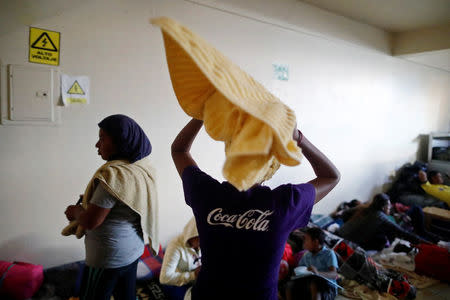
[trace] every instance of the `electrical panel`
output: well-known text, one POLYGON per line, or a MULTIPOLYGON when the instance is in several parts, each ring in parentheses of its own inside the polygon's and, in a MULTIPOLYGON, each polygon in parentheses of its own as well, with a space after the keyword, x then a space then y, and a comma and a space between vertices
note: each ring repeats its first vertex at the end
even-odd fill
POLYGON ((16 65, 8 65, 7 80, 8 80, 7 87, 7 115, 8 123, 29 123, 33 124, 46 123, 53 123, 55 120, 54 112, 55 108, 54 103, 54 84, 55 70, 47 67, 26 66, 16 65))

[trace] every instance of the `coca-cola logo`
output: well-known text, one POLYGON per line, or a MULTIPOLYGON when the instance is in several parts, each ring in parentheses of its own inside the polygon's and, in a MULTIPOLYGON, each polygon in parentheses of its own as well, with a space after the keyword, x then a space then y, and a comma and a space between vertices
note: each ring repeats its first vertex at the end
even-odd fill
POLYGON ((241 214, 229 214, 223 213, 223 208, 216 208, 211 211, 208 215, 207 220, 208 224, 213 225, 220 225, 233 228, 246 230, 263 231, 268 231, 270 220, 266 218, 274 213, 273 211, 267 210, 263 211, 256 209, 249 210, 241 214))

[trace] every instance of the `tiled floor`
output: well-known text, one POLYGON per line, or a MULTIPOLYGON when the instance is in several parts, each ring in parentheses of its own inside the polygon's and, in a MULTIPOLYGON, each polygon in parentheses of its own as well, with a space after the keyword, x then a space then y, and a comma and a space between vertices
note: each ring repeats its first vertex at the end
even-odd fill
MULTIPOLYGON (((420 289, 418 290, 416 300, 450 300, 450 285, 445 283, 440 283, 436 285, 434 285, 425 289, 420 289)), ((339 300, 345 300, 350 299, 339 295, 334 299, 339 300)))

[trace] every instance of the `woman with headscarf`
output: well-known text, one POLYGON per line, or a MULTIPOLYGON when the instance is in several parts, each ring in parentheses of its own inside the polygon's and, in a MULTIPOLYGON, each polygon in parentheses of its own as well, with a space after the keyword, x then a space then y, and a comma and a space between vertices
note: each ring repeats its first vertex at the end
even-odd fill
MULTIPOLYGON (((136 300, 136 271, 138 260, 144 249, 143 231, 149 235, 151 245, 154 250, 158 247, 157 226, 157 203, 153 172, 147 157, 151 152, 152 148, 149 140, 139 125, 132 119, 123 115, 113 115, 106 118, 99 123, 99 139, 95 146, 98 148, 98 154, 107 162, 98 169, 89 183, 83 196, 83 205, 71 205, 66 209, 65 213, 73 228, 77 228, 77 237, 81 237, 85 233, 86 266, 84 270, 80 294, 80 299, 110 299, 112 294, 115 299, 136 300)), ((62 231, 66 235, 75 233, 62 231)))

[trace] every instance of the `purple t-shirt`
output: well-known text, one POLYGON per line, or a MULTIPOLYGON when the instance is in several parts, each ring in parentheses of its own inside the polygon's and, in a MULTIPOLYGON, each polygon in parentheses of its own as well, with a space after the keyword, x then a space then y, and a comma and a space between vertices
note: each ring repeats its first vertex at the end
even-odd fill
POLYGON ((290 232, 297 228, 306 226, 310 217, 315 197, 315 190, 312 184, 288 184, 282 185, 272 190, 268 187, 257 186, 243 192, 239 191, 227 182, 220 183, 196 167, 190 166, 183 171, 182 178, 186 202, 192 209, 195 217, 200 238, 200 245, 202 253, 202 267, 195 285, 192 290, 192 300, 214 299, 277 300, 277 284, 279 267, 285 244, 290 232))

